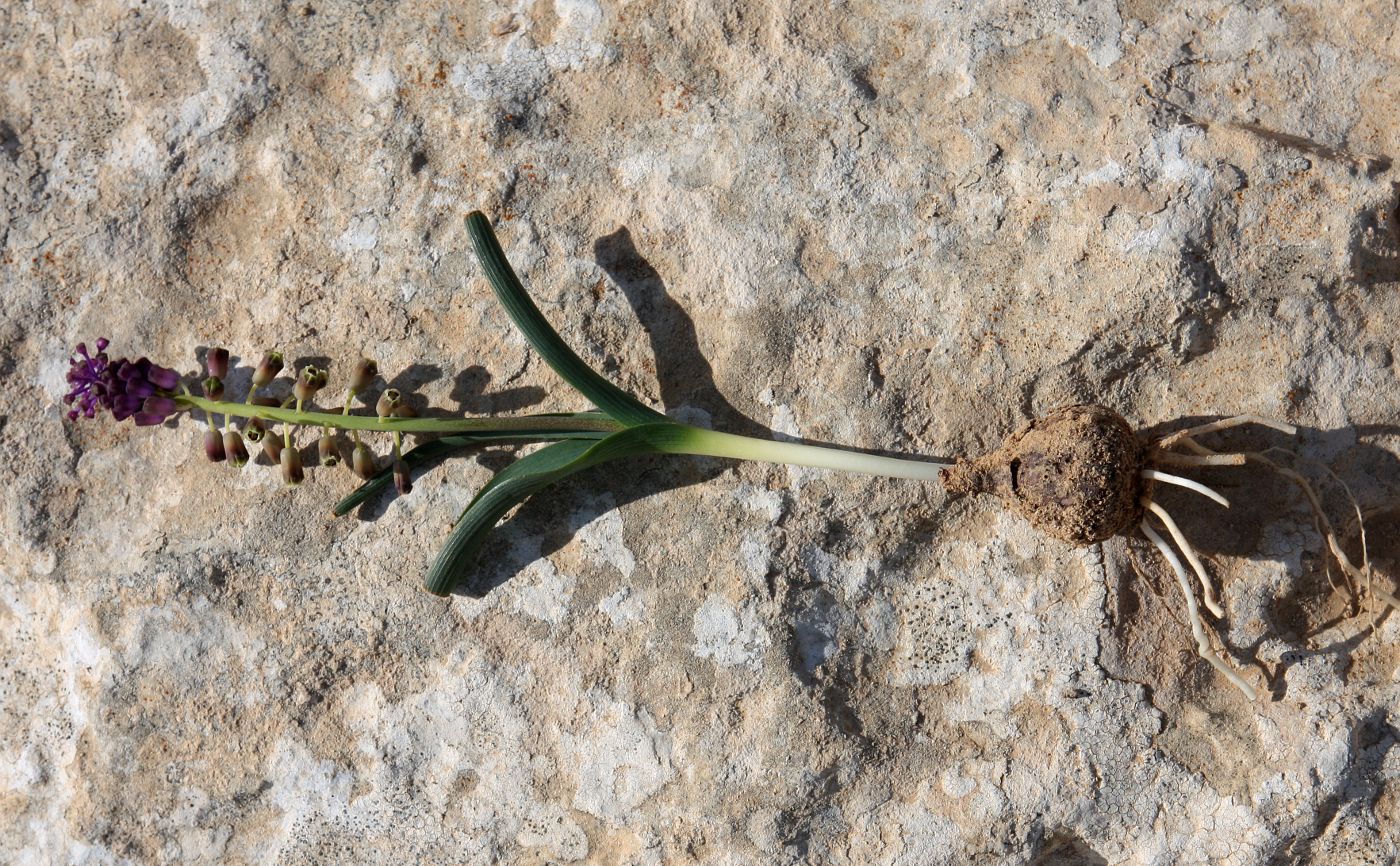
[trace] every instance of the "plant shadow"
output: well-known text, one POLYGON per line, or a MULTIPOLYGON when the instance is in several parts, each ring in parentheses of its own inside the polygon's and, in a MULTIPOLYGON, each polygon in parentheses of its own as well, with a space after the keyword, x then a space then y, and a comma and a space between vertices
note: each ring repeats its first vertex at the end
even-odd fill
POLYGON ((654 495, 710 480, 724 470, 719 461, 707 459, 689 461, 665 461, 662 455, 648 455, 632 459, 626 472, 618 472, 616 467, 596 467, 561 481, 552 490, 554 495, 531 497, 509 518, 498 525, 487 538, 471 574, 453 589, 455 595, 481 599, 503 585, 537 560, 544 558, 566 546, 583 527, 609 511, 654 495))
POLYGON ((537 386, 523 386, 488 392, 487 388, 492 380, 492 374, 487 369, 479 365, 472 365, 458 373, 454 378, 450 398, 457 406, 455 414, 484 415, 519 412, 543 402, 547 395, 545 390, 537 386))
POLYGON ((659 273, 637 249, 628 228, 622 227, 600 238, 594 243, 594 254, 599 265, 626 298, 649 340, 663 406, 673 412, 689 406, 706 414, 716 428, 746 436, 772 436, 767 429, 740 411, 718 390, 711 365, 701 352, 694 320, 668 291, 659 273))

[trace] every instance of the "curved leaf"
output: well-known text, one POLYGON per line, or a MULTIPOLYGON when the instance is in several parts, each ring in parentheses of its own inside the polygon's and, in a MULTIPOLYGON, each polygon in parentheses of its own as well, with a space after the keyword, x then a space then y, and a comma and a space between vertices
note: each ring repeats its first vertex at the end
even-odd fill
POLYGON ((615 458, 662 451, 673 438, 685 435, 686 427, 668 421, 639 425, 610 435, 598 441, 570 440, 554 443, 517 461, 496 475, 472 500, 438 554, 425 579, 425 589, 437 595, 447 595, 467 573, 488 534, 510 509, 549 485, 570 475, 615 458))
POLYGON ((666 420, 665 416, 637 400, 593 370, 572 350, 549 324, 527 293, 503 252, 488 218, 481 211, 473 211, 465 220, 477 257, 498 299, 532 346, 556 372, 583 395, 614 419, 627 425, 648 424, 666 420))

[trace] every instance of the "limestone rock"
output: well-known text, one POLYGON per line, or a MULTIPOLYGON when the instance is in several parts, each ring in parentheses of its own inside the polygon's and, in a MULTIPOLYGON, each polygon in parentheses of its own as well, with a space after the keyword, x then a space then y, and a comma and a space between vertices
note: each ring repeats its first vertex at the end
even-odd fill
MULTIPOLYGON (((1393 862, 1400 823, 1400 616, 1342 618, 1311 517, 1293 489, 1251 467, 1208 472, 1235 507, 1171 499, 1221 588, 1227 657, 1269 688, 1252 707, 1195 654, 1169 575, 1144 541, 1119 538, 1077 552, 980 500, 947 501, 936 486, 687 458, 616 465, 519 512, 488 547, 480 597, 430 598, 418 584, 450 521, 506 457, 452 460, 364 520, 325 517, 355 481, 348 471, 319 471, 288 492, 270 467, 205 463, 191 423, 150 429, 62 420, 66 356, 76 342, 108 335, 118 350, 193 372, 203 347, 228 346, 244 371, 269 347, 330 367, 332 391, 365 354, 405 393, 470 413, 584 409, 511 328, 471 260, 462 217, 477 207, 498 217, 502 243, 543 310, 573 345, 622 387, 687 419, 891 451, 960 456, 985 452, 1037 414, 1073 402, 1109 405, 1139 428, 1251 411, 1301 424, 1297 443, 1245 429, 1229 442, 1294 447, 1344 478, 1365 506, 1377 581, 1400 579, 1399 352, 1400 314, 1400 74, 1391 4, 1089 2, 971 4, 595 3, 69 3, 39 0, 0 15, 4 302, 0 319, 0 863, 1225 864, 1393 862)), ((1339 489, 1325 498, 1349 545, 1358 543, 1339 489)))

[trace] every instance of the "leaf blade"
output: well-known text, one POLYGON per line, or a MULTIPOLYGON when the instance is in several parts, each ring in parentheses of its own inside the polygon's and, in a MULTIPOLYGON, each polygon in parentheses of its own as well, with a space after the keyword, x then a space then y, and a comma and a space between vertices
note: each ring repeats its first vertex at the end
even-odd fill
POLYGON ((548 322, 528 294, 505 256, 488 218, 480 211, 474 211, 465 219, 477 258, 498 300, 535 350, 567 382, 612 418, 627 425, 648 424, 666 420, 666 416, 647 406, 596 372, 574 352, 548 322))
POLYGON ((681 425, 666 421, 628 428, 597 441, 568 440, 555 443, 521 459, 498 474, 473 498, 437 555, 424 580, 425 589, 436 595, 447 596, 466 575, 489 533, 510 509, 546 487, 564 478, 612 459, 648 453, 658 453, 661 445, 682 429, 681 425))

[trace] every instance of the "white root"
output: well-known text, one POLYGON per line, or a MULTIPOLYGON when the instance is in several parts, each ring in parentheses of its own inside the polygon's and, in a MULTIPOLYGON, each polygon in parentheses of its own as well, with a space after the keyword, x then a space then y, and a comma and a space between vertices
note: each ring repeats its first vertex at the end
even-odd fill
POLYGON ((1245 414, 1200 425, 1173 433, 1159 441, 1158 448, 1167 449, 1184 440, 1209 433, 1249 424, 1255 424, 1273 429, 1289 435, 1296 435, 1298 428, 1289 424, 1253 414, 1245 414))
POLYGON ((1144 497, 1143 504, 1161 520, 1177 545, 1182 550, 1201 584, 1205 606, 1217 617, 1224 617, 1224 612, 1215 598, 1206 570, 1195 551, 1168 512, 1157 503, 1144 497))
POLYGON ((1374 596, 1393 609, 1400 610, 1400 598, 1383 589, 1372 586, 1371 591, 1374 596))
POLYGON ((1140 474, 1145 478, 1156 481, 1173 484, 1192 490, 1217 502, 1226 508, 1230 507, 1229 501, 1222 495, 1203 484, 1180 476, 1151 469, 1143 469, 1140 474))
MULTIPOLYGON (((1247 461, 1260 463, 1295 483, 1308 499, 1320 532, 1325 540, 1328 550, 1341 569, 1351 591, 1367 601, 1377 600, 1400 612, 1400 600, 1395 594, 1375 585, 1371 578, 1373 571, 1369 559, 1364 522, 1357 502, 1349 487, 1325 465, 1317 464, 1341 486, 1357 515, 1360 536, 1362 561, 1359 567, 1345 553, 1311 483, 1299 473, 1278 463, 1266 456, 1267 452, 1245 452, 1241 454, 1247 461)), ((1201 445, 1187 436, 1176 442, 1203 457, 1227 456, 1201 445)), ((1384 609, 1373 611, 1373 622, 1382 613, 1384 609)), ((1268 451, 1283 450, 1271 447, 1268 451)))
POLYGON ((1187 614, 1196 643, 1198 655, 1209 662, 1246 695, 1251 702, 1258 698, 1255 689, 1219 657, 1210 645, 1186 571, 1177 555, 1145 519, 1139 526, 1145 535, 1156 545, 1173 569, 1186 602, 1187 614))
POLYGON ((1186 455, 1168 451, 1158 451, 1151 457, 1156 463, 1181 467, 1220 466, 1244 466, 1247 461, 1245 455, 1232 453, 1211 455, 1186 455))
MULTIPOLYGON (((1355 577, 1361 582, 1361 594, 1369 606, 1374 599, 1372 578, 1373 570, 1370 563, 1365 521, 1359 503, 1353 494, 1349 485, 1342 479, 1326 464, 1298 455, 1293 455, 1298 459, 1318 467, 1341 488, 1352 507, 1357 521, 1361 558, 1361 565, 1355 577)), ((1372 624, 1373 628, 1383 610, 1372 611, 1372 624)), ((1340 552, 1340 547, 1334 538, 1329 539, 1329 549, 1334 547, 1340 552)), ((1283 449, 1271 448, 1265 452, 1283 449)))
MULTIPOLYGON (((1299 473, 1270 459, 1262 452, 1245 452, 1244 456, 1250 461, 1261 463, 1280 475, 1294 482, 1305 495, 1309 502, 1321 533, 1331 554, 1341 568, 1354 592, 1357 586, 1366 587, 1370 585, 1369 574, 1371 570, 1365 548, 1363 523, 1363 568, 1358 568, 1342 549, 1331 523, 1322 507, 1320 500, 1310 482, 1299 473)), ((1190 449, 1204 455, 1212 455, 1218 453, 1190 439, 1184 439, 1181 443, 1190 449)), ((1347 496, 1352 498, 1348 487, 1347 496)))
MULTIPOLYGON (((1400 600, 1395 593, 1375 584, 1368 552, 1365 525, 1360 506, 1348 486, 1329 467, 1280 448, 1225 454, 1200 445, 1194 437, 1247 424, 1258 424, 1293 436, 1298 432, 1295 426, 1254 415, 1241 415, 1176 432, 1158 441, 1148 457, 1154 465, 1179 467, 1236 466, 1257 462, 1295 483, 1305 494, 1331 557, 1340 568, 1354 600, 1364 600, 1371 612, 1371 629, 1388 606, 1400 612, 1400 600), (1269 458, 1269 453, 1277 451, 1318 467, 1341 487, 1357 516, 1362 556, 1359 566, 1346 554, 1311 482, 1300 473, 1269 458), (1177 453, 1168 449, 1179 446, 1192 453, 1177 453), (1383 605, 1379 610, 1371 608, 1373 600, 1383 605)), ((1257 693, 1211 649, 1185 567, 1176 553, 1144 518, 1140 525, 1144 534, 1156 545, 1171 566, 1187 602, 1187 612, 1200 654, 1253 700, 1257 693)), ((1201 581, 1206 606, 1217 615, 1223 615, 1213 600, 1208 578, 1198 556, 1165 509, 1144 496, 1143 503, 1163 523, 1201 581)), ((1202 484, 1157 470, 1144 469, 1143 478, 1182 486, 1229 506, 1224 497, 1202 484)), ((1331 582, 1332 572, 1329 566, 1328 577, 1331 582)))

